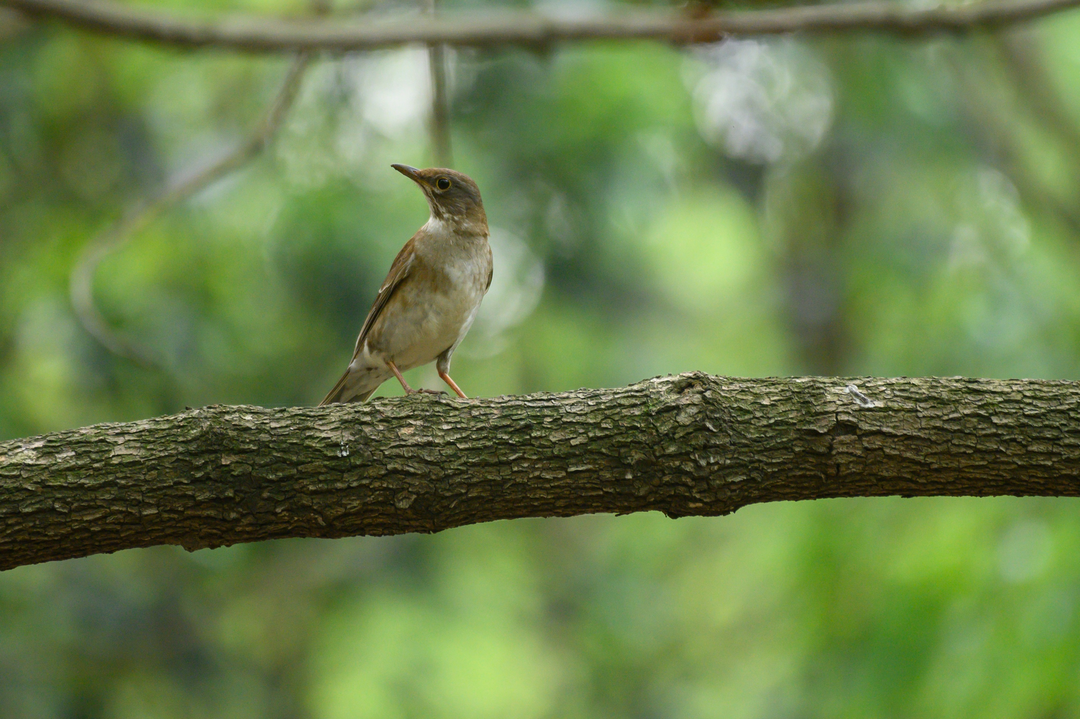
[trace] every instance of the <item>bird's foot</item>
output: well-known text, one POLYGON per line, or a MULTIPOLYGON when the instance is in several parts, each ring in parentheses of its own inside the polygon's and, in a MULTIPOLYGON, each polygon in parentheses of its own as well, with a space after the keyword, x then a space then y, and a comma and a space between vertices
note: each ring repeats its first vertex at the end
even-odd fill
POLYGON ((409 394, 421 394, 440 395, 444 395, 448 393, 442 390, 429 389, 425 388, 419 389, 410 389, 409 394))

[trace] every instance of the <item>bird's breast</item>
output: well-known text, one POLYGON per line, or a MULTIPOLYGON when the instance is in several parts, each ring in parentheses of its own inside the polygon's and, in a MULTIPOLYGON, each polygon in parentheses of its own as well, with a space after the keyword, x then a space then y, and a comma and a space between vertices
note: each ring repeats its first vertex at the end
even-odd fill
POLYGON ((460 341, 472 323, 486 290, 491 268, 490 250, 484 237, 482 243, 472 247, 456 247, 426 248, 417 255, 418 266, 409 278, 410 291, 406 293, 403 286, 399 291, 402 297, 395 297, 394 317, 386 316, 377 349, 403 369, 425 364, 460 341))
POLYGON ((490 251, 485 245, 482 251, 448 254, 443 261, 435 265, 438 269, 435 274, 436 291, 432 293, 432 305, 431 310, 437 324, 444 324, 448 332, 453 326, 455 338, 457 330, 471 320, 486 291, 491 268, 490 251))

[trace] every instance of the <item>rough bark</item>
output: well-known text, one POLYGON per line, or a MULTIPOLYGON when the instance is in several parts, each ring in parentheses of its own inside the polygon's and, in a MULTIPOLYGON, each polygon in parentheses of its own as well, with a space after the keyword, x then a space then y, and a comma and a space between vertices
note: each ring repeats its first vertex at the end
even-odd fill
POLYGON ((660 510, 671 516, 722 515, 752 503, 852 496, 1080 496, 1080 382, 1030 380, 825 378, 735 379, 692 373, 649 380, 624 388, 461 401, 427 395, 382 400, 365 405, 269 409, 247 406, 214 406, 127 424, 105 424, 0 443, 0 569, 135 547, 175 543, 191 550, 280 537, 334 537, 426 532, 499 519, 660 510))

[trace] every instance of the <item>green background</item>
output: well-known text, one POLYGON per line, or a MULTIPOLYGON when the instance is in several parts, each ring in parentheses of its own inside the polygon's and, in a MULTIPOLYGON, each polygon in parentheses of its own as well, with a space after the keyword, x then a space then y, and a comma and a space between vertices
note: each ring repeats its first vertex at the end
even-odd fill
MULTIPOLYGON (((951 375, 1077 379, 1080 367, 1080 15, 1071 12, 1006 35, 900 40, 872 34, 739 40, 686 50, 655 42, 563 44, 540 53, 511 48, 451 51, 453 164, 480 183, 492 229, 496 280, 471 333, 455 355, 454 378, 472 396, 613 386, 692 369, 727 375, 951 375)), ((163 546, 0 573, 0 716, 84 719, 498 717, 1080 717, 1080 527, 1074 499, 849 499, 749 507, 728 518, 671 520, 655 514, 491 523, 428 536, 279 541, 192 553, 163 546)), ((254 162, 165 214, 100 264, 94 294, 109 323, 148 350, 159 366, 143 367, 107 351, 82 328, 68 301, 68 277, 85 245, 140 200, 210 162, 246 137, 281 84, 289 59, 163 49, 82 34, 51 23, 18 28, 5 19, 0 36, 0 439, 102 422, 131 420, 213 403, 315 405, 345 367, 361 322, 395 253, 427 217, 421 193, 388 164, 430 165, 428 63, 415 47, 318 60, 274 144, 254 162)), ((172 11, 302 14, 304 4, 287 0, 192 1, 172 11)), ((415 386, 440 387, 431 366, 408 373, 415 386)))

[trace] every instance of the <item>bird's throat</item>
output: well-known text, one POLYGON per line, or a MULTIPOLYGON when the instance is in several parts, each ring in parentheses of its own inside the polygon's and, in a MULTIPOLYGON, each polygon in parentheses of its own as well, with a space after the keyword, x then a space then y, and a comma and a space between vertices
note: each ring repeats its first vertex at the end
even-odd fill
POLYGON ((421 231, 435 241, 459 244, 462 240, 471 241, 487 240, 488 232, 486 220, 480 217, 479 221, 469 217, 452 216, 447 214, 437 215, 433 213, 421 231))

